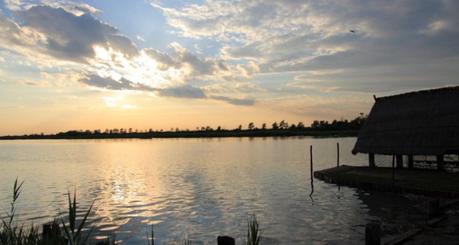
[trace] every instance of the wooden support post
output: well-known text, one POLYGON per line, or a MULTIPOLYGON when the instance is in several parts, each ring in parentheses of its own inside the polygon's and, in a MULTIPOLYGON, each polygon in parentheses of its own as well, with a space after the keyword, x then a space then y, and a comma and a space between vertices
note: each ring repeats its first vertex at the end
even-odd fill
POLYGON ((437 170, 443 170, 444 168, 444 156, 442 155, 437 155, 437 170))
POLYGON ((414 159, 413 155, 408 155, 408 168, 413 169, 414 167, 414 159))
POLYGON ((227 236, 218 236, 217 241, 218 245, 235 245, 235 239, 231 237, 227 236))
POLYGON ((398 169, 402 169, 403 167, 403 155, 399 154, 397 154, 396 157, 396 166, 398 169))
POLYGON ((376 167, 375 162, 375 157, 374 153, 369 153, 369 166, 370 168, 374 168, 376 167))
POLYGON ((340 163, 340 155, 339 142, 337 142, 337 167, 339 167, 340 163))
POLYGON ((392 185, 394 188, 395 182, 395 155, 393 155, 392 158, 392 185))
POLYGON ((365 244, 368 245, 380 245, 381 241, 381 228, 379 223, 370 223, 365 225, 365 244))

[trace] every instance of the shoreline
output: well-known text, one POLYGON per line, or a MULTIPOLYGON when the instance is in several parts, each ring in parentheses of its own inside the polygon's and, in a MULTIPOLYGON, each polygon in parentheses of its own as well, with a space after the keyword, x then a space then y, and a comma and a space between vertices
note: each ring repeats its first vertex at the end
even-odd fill
POLYGON ((39 134, 27 135, 14 135, 0 136, 0 140, 50 140, 73 139, 143 139, 166 138, 209 138, 250 137, 296 137, 300 136, 313 137, 356 137, 358 133, 358 130, 307 130, 300 131, 280 130, 251 130, 233 131, 227 130, 229 131, 186 131, 174 132, 170 131, 166 132, 127 133, 90 133, 74 131, 64 133, 44 135, 39 134))

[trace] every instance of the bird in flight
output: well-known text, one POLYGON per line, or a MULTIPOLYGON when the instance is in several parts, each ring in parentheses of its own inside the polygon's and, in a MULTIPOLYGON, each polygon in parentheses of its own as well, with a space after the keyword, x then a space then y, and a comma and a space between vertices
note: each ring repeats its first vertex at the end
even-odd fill
POLYGON ((350 30, 349 31, 349 32, 354 33, 356 33, 356 31, 352 29, 350 30))

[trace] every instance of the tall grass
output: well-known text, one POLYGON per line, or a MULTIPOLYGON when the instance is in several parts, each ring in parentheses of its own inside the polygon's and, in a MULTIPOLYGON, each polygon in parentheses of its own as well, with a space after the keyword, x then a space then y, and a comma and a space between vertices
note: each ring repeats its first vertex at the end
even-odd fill
POLYGON ((258 221, 255 215, 254 215, 248 220, 247 237, 247 245, 259 245, 261 240, 261 232, 258 221))
POLYGON ((13 192, 12 201, 10 204, 10 209, 6 217, 6 218, 1 219, 0 230, 0 245, 81 245, 86 244, 90 235, 90 231, 84 234, 83 230, 92 207, 92 204, 77 227, 77 210, 76 193, 74 193, 73 202, 70 197, 70 193, 68 193, 68 202, 69 206, 68 213, 68 223, 65 222, 63 218, 60 218, 61 227, 56 219, 50 224, 43 225, 43 231, 39 232, 39 228, 33 225, 27 228, 22 225, 16 224, 16 205, 21 193, 23 182, 19 183, 17 179, 16 179, 13 186, 13 192))
POLYGON ((62 225, 65 235, 65 236, 68 241, 68 245, 82 245, 86 244, 93 230, 92 226, 87 234, 83 234, 83 229, 94 203, 92 203, 86 212, 78 227, 76 223, 77 213, 76 190, 73 196, 73 201, 71 200, 70 193, 68 193, 68 213, 69 217, 68 226, 61 218, 62 225))
POLYGON ((1 221, 0 230, 0 245, 21 245, 36 244, 40 244, 40 238, 38 230, 36 227, 32 226, 30 228, 26 228, 23 226, 18 226, 15 224, 16 208, 16 204, 18 199, 20 195, 23 182, 19 183, 17 178, 14 183, 13 190, 12 202, 10 204, 10 209, 7 215, 6 220, 4 217, 1 221))

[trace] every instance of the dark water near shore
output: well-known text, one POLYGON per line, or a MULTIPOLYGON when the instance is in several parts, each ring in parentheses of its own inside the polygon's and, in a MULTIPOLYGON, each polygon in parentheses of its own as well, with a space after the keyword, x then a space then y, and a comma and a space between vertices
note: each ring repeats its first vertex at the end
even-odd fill
POLYGON ((389 220, 397 222, 411 215, 406 209, 410 204, 410 200, 402 197, 378 193, 368 193, 315 181, 315 191, 311 199, 308 146, 313 145, 315 171, 336 165, 336 142, 340 142, 342 163, 357 165, 367 164, 366 156, 349 154, 356 138, 292 138, 231 138, 124 140, 78 140, 0 141, 0 214, 4 216, 9 206, 13 181, 17 177, 25 182, 18 206, 19 219, 28 223, 40 224, 49 221, 61 213, 65 213, 67 203, 66 192, 76 189, 82 206, 87 206, 92 200, 96 200, 91 222, 97 229, 99 235, 115 234, 117 239, 126 244, 146 244, 145 237, 151 223, 155 225, 156 241, 160 244, 173 244, 186 238, 204 244, 215 244, 216 237, 223 234, 237 237, 240 245, 245 236, 247 218, 252 214, 257 214, 267 244, 303 244, 318 243, 354 244, 364 238, 364 225, 371 220, 389 220))

